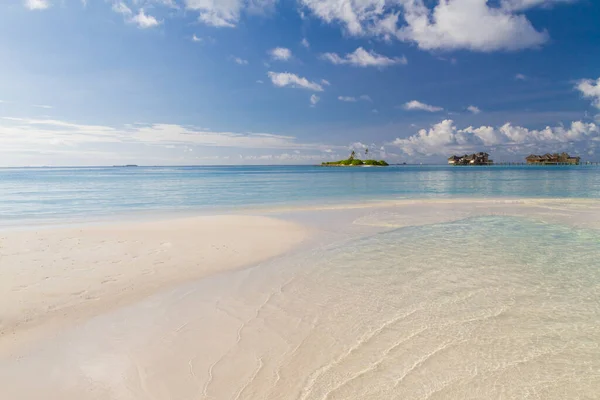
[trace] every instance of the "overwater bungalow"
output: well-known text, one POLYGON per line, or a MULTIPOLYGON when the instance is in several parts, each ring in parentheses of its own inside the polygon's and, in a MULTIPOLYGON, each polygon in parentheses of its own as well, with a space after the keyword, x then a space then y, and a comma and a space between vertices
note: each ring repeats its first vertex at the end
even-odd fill
POLYGON ((465 154, 464 156, 460 156, 452 155, 448 160, 448 164, 453 165, 489 165, 493 164, 493 160, 489 160, 489 153, 480 152, 469 155, 465 154))
POLYGON ((573 157, 568 154, 564 152, 560 154, 556 153, 552 154, 536 155, 533 154, 526 157, 527 164, 534 165, 564 165, 562 164, 571 165, 580 165, 580 157, 573 157))

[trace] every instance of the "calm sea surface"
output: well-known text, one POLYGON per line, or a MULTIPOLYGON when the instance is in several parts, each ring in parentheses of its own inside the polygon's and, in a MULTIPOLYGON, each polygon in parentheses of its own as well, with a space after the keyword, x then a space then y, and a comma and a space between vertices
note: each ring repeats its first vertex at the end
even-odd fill
POLYGON ((249 207, 261 205, 300 205, 401 198, 496 197, 545 197, 600 198, 600 167, 494 167, 394 166, 386 168, 327 168, 307 166, 245 166, 241 167, 140 167, 118 168, 36 168, 0 169, 0 221, 7 222, 28 219, 51 219, 65 217, 99 217, 136 211, 163 211, 249 207))

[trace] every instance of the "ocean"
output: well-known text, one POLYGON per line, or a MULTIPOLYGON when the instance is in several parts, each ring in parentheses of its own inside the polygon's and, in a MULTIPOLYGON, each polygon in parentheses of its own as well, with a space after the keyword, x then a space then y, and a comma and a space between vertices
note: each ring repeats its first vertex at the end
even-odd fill
POLYGON ((58 220, 112 216, 132 213, 181 211, 226 210, 254 207, 316 205, 413 198, 600 198, 600 167, 594 166, 535 167, 513 166, 472 167, 428 166, 392 166, 384 168, 329 168, 310 166, 229 166, 225 167, 128 167, 68 168, 14 168, 0 169, 0 223, 13 223, 25 220, 58 220))

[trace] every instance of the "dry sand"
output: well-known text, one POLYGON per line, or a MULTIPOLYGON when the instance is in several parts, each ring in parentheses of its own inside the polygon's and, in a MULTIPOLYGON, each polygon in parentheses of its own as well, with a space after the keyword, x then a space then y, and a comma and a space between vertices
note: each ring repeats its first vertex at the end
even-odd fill
POLYGON ((205 216, 156 222, 127 223, 69 228, 0 232, 0 333, 0 352, 14 350, 15 345, 39 334, 47 335, 51 328, 62 328, 66 325, 130 303, 168 287, 219 272, 254 264, 285 252, 306 238, 308 230, 295 224, 271 218, 252 216, 205 216))

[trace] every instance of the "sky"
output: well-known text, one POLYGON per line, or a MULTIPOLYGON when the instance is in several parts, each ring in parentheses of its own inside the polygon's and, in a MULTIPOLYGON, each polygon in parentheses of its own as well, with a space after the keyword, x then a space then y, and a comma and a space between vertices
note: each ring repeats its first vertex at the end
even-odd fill
POLYGON ((127 164, 151 165, 314 164, 348 157, 351 150, 393 163, 443 163, 451 155, 485 150, 497 161, 522 161, 528 154, 565 151, 589 161, 600 161, 600 1, 589 0, 3 0, 0 11, 0 166, 81 166, 127 164))

